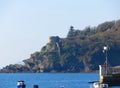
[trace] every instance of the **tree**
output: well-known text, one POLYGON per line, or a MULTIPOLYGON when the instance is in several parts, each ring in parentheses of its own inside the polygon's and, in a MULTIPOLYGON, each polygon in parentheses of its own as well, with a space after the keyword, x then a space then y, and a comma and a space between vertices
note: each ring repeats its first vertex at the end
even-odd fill
POLYGON ((70 37, 74 37, 75 35, 75 31, 73 26, 70 26, 70 27, 67 37, 69 38, 70 37))

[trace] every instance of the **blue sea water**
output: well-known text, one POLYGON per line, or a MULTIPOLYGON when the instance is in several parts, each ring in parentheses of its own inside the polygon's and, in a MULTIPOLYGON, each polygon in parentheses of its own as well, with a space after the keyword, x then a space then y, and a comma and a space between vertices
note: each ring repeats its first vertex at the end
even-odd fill
POLYGON ((17 88, 17 81, 22 80, 24 80, 26 85, 26 88, 33 88, 33 85, 38 85, 39 87, 40 88, 90 88, 90 84, 88 82, 94 81, 98 81, 99 79, 99 74, 95 73, 16 73, 18 74, 12 73, 1 73, 0 76, 0 88, 17 88))

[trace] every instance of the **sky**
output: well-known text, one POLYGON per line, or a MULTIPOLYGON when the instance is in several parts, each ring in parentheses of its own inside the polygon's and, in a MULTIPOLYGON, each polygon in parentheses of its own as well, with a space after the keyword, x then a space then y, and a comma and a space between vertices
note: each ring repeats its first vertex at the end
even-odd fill
POLYGON ((35 51, 40 51, 42 47, 46 45, 48 42, 48 38, 51 36, 58 36, 62 38, 66 38, 70 26, 74 26, 75 29, 77 29, 81 30, 88 26, 94 27, 103 22, 108 21, 119 20, 120 18, 120 0, 0 0, 0 67, 3 67, 8 65, 22 62, 22 60, 28 59, 32 53, 37 52, 35 51))

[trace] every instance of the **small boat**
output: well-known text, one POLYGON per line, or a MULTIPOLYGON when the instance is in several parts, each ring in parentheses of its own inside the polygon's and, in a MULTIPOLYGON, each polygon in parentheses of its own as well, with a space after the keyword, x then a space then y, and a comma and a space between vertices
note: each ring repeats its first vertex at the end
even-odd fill
POLYGON ((17 82, 17 88, 26 88, 26 86, 23 80, 21 80, 17 82))
POLYGON ((102 84, 98 82, 94 82, 92 86, 92 88, 109 88, 108 85, 109 84, 102 84))

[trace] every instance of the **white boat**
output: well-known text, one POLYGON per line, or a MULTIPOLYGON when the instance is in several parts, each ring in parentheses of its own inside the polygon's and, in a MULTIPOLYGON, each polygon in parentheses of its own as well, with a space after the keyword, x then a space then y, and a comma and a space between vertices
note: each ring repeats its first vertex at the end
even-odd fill
POLYGON ((98 82, 94 82, 92 86, 92 88, 109 88, 108 85, 109 84, 102 84, 98 82))

